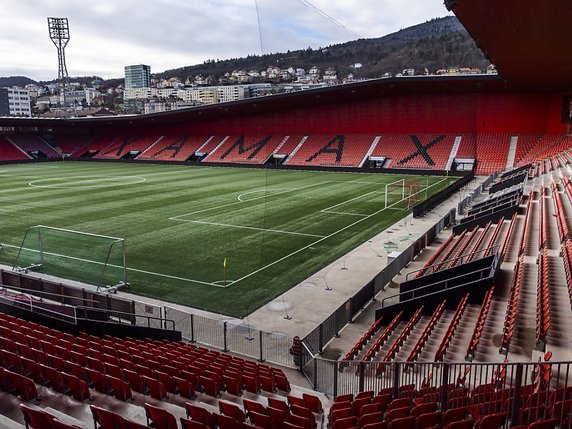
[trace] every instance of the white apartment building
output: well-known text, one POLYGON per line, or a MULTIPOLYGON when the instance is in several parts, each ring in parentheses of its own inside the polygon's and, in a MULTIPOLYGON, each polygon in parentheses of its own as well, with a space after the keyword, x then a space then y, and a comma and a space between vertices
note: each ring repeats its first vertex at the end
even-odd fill
POLYGON ((28 90, 15 87, 11 88, 0 88, 0 116, 31 116, 31 111, 30 98, 28 90))
POLYGON ((166 99, 172 97, 180 99, 186 102, 197 102, 201 104, 211 104, 241 100, 247 97, 248 91, 245 86, 239 85, 232 85, 228 86, 211 86, 207 87, 181 88, 126 88, 124 92, 124 100, 149 100, 154 98, 161 99, 166 99))

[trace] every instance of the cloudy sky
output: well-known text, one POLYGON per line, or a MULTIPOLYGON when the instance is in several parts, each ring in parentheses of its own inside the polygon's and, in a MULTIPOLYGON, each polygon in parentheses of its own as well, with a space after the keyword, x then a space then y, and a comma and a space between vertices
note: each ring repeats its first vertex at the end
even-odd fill
POLYGON ((66 49, 67 68, 70 76, 98 75, 104 78, 123 77, 123 66, 130 64, 150 64, 152 73, 203 62, 208 59, 222 59, 311 47, 315 48, 358 38, 355 34, 365 38, 378 37, 433 18, 448 15, 442 0, 346 0, 335 2, 328 0, 19 0, 0 0, 0 76, 24 75, 37 80, 49 80, 57 78, 57 52, 48 35, 47 17, 68 17, 71 39, 66 49))

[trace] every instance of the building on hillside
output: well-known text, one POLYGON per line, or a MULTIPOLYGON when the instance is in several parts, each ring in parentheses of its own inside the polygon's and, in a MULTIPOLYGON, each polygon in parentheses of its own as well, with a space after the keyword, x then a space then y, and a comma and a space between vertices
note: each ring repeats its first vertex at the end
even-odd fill
POLYGON ((137 65, 125 66, 124 70, 125 72, 125 89, 138 88, 147 88, 151 86, 151 77, 150 66, 141 64, 137 65))
POLYGON ((31 111, 30 98, 28 90, 15 87, 11 88, 0 88, 0 116, 31 116, 31 111))

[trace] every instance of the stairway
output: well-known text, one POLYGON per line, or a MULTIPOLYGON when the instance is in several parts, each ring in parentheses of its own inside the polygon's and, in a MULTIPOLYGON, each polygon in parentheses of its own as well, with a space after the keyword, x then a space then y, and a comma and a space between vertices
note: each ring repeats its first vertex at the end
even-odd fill
POLYGON ((511 169, 514 165, 514 164, 518 142, 518 136, 511 136, 510 144, 506 163, 505 170, 507 170, 511 169))
POLYGON ((381 137, 380 136, 376 136, 372 143, 370 147, 361 161, 359 165, 359 167, 362 167, 365 162, 373 152, 377 146, 378 143, 381 137))
POLYGON ((448 171, 450 170, 453 162, 457 154, 462 138, 461 136, 456 136, 451 151, 449 155, 449 157, 445 166, 445 170, 448 171))
POLYGON ((304 136, 285 161, 284 164, 287 164, 288 162, 296 153, 305 142, 308 138, 308 136, 304 136))

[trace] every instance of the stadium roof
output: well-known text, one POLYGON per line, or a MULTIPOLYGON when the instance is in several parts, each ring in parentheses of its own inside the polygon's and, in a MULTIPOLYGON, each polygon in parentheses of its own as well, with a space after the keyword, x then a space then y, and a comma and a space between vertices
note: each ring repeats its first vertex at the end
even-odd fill
POLYGON ((446 0, 445 4, 459 19, 479 46, 497 68, 499 73, 509 86, 517 86, 540 90, 565 90, 572 89, 572 49, 570 44, 572 40, 572 2, 568 0, 512 0, 494 1, 472 0, 446 0))
POLYGON ((440 77, 432 76, 403 77, 371 80, 355 83, 257 98, 153 114, 105 117, 96 117, 61 119, 49 118, 30 118, 0 117, 0 126, 24 128, 28 127, 53 128, 116 126, 151 126, 183 123, 188 124, 214 120, 225 117, 235 117, 273 111, 323 105, 338 102, 348 102, 397 94, 447 93, 496 92, 510 91, 497 75, 469 75, 465 76, 440 77))

